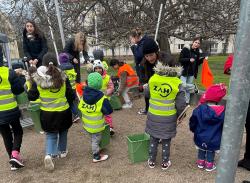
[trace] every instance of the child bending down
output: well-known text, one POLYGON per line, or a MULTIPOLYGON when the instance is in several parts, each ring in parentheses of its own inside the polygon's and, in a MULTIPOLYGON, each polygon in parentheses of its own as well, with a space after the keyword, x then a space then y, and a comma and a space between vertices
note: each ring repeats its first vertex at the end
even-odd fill
POLYGON ((194 134, 194 140, 195 144, 198 148, 198 153, 197 166, 201 169, 205 168, 206 171, 212 171, 216 169, 214 159, 215 155, 215 151, 219 150, 220 146, 221 139, 224 119, 225 113, 225 107, 218 104, 221 100, 226 94, 226 86, 223 84, 215 84, 208 88, 202 96, 200 100, 200 105, 194 110, 192 115, 190 119, 190 129, 194 134))

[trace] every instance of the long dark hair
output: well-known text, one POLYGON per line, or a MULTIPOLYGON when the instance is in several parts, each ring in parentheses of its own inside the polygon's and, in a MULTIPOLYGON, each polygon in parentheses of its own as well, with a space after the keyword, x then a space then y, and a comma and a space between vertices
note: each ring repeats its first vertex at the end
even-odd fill
POLYGON ((27 33, 26 26, 27 23, 31 23, 32 24, 34 28, 34 32, 33 35, 38 38, 40 38, 44 37, 44 35, 37 26, 35 22, 32 20, 28 20, 25 22, 25 26, 23 31, 23 35, 26 36, 27 33))
POLYGON ((52 77, 53 87, 56 89, 58 89, 62 87, 65 81, 64 80, 60 71, 57 67, 58 67, 58 64, 56 54, 55 54, 51 52, 47 52, 43 57, 43 59, 42 64, 48 68, 48 71, 45 73, 52 77))

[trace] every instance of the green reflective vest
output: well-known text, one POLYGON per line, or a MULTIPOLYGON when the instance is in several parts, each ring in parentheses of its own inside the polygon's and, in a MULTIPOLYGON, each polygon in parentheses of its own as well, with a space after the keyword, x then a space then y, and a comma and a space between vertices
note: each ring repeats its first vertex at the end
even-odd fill
POLYGON ((77 73, 76 75, 76 73, 74 69, 69 69, 71 70, 64 70, 66 75, 67 75, 68 78, 70 82, 72 89, 75 89, 76 87, 75 82, 77 73))
POLYGON ((13 109, 17 107, 17 103, 13 94, 11 90, 11 84, 9 82, 9 68, 3 66, 1 67, 0 68, 0 111, 5 111, 13 109))
POLYGON ((69 108, 69 105, 65 96, 66 90, 66 86, 64 83, 63 86, 59 89, 44 89, 39 86, 37 87, 40 94, 40 102, 41 106, 40 109, 46 111, 52 111, 50 112, 57 111, 64 111, 69 108))
POLYGON ((170 116, 176 114, 175 101, 176 96, 179 91, 179 85, 181 84, 181 80, 177 77, 173 77, 161 76, 157 74, 155 74, 150 78, 149 83, 150 96, 149 105, 149 109, 148 111, 152 114, 160 116, 170 116))
POLYGON ((82 114, 82 116, 83 126, 86 131, 90 133, 97 133, 103 131, 105 127, 105 123, 104 119, 103 114, 101 111, 104 99, 107 97, 103 96, 96 104, 91 105, 84 102, 84 100, 80 100, 78 107, 82 114))

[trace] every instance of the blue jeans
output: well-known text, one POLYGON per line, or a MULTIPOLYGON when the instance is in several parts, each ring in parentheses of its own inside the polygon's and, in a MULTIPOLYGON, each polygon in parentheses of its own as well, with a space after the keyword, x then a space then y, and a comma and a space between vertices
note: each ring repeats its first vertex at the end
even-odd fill
POLYGON ((193 83, 194 77, 195 76, 181 76, 182 84, 184 88, 185 93, 186 103, 189 103, 190 99, 190 93, 194 93, 194 91, 195 87, 193 83))
POLYGON ((78 111, 77 106, 74 101, 70 106, 71 111, 74 116, 78 115, 78 111))
POLYGON ((46 133, 46 155, 58 155, 59 152, 62 152, 67 150, 67 136, 68 130, 66 130, 62 132, 57 132, 53 133, 49 132, 46 133))
POLYGON ((198 152, 198 159, 202 160, 206 160, 208 162, 214 162, 215 152, 216 151, 210 151, 199 149, 198 152))

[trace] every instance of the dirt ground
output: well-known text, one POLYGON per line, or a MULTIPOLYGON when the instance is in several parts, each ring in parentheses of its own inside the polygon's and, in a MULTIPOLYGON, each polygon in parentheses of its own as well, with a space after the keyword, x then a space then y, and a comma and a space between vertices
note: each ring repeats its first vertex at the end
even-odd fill
MULTIPOLYGON (((1 166, 0 171, 0 183, 10 183, 14 182, 21 183, 30 183, 28 182, 45 183, 59 182, 68 183, 82 182, 91 183, 103 183, 116 182, 121 183, 125 182, 142 183, 146 182, 155 183, 153 182, 161 183, 165 182, 172 183, 187 183, 191 182, 196 183, 200 182, 207 183, 215 182, 216 171, 211 173, 200 170, 195 166, 196 152, 192 139, 192 135, 188 128, 188 117, 178 128, 177 136, 173 140, 171 146, 171 153, 170 158, 172 162, 172 166, 166 171, 160 170, 161 153, 158 154, 157 164, 155 169, 148 169, 146 162, 133 164, 129 161, 128 157, 126 136, 130 134, 136 134, 144 132, 146 116, 136 115, 139 108, 144 105, 143 99, 134 101, 134 107, 131 109, 116 111, 113 114, 113 119, 116 132, 115 136, 111 139, 111 143, 105 151, 110 155, 110 159, 104 162, 94 164, 92 161, 90 139, 88 135, 84 134, 80 123, 73 125, 68 134, 68 145, 69 153, 67 158, 56 160, 55 165, 55 169, 53 173, 48 173, 44 168, 43 160, 44 156, 44 146, 45 136, 35 132, 33 128, 25 128, 22 149, 22 155, 25 161, 25 168, 19 171, 11 172, 8 162, 8 158, 1 137, 0 144, 0 162, 1 166)), ((242 169, 237 169, 236 182, 238 183, 246 179, 250 180, 250 173, 242 169)), ((244 146, 242 146, 241 157, 242 155, 244 146)))

